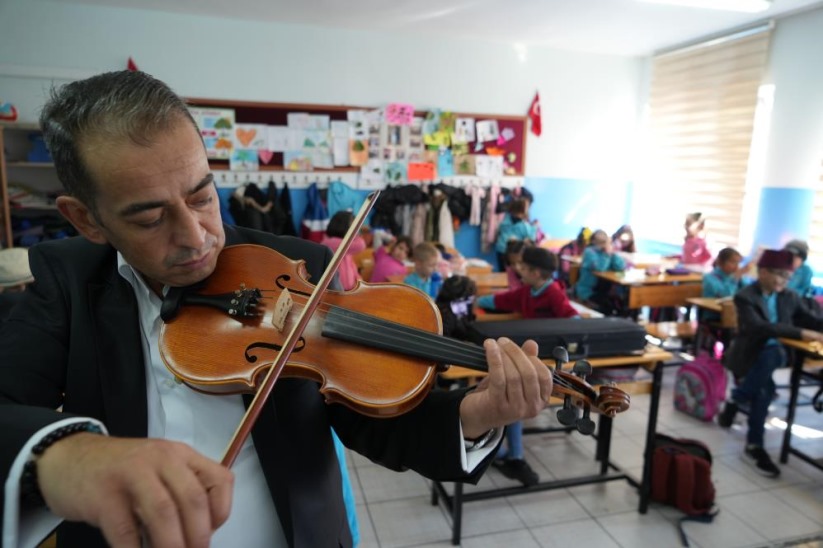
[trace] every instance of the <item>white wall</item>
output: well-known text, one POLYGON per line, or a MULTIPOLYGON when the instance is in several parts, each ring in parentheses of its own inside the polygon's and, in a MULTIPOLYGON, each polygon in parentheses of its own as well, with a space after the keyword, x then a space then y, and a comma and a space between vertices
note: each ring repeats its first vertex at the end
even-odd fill
POLYGON ((35 120, 53 76, 78 78, 98 72, 125 68, 126 59, 132 55, 140 68, 160 78, 184 96, 245 100, 379 106, 394 101, 407 101, 422 109, 435 107, 466 112, 525 115, 536 90, 542 95, 543 137, 529 136, 526 172, 528 176, 623 181, 631 179, 642 70, 640 58, 575 53, 543 48, 529 48, 523 61, 512 45, 489 42, 317 28, 111 8, 72 5, 44 0, 5 0, 0 3, 0 98, 18 105, 23 120, 35 120))

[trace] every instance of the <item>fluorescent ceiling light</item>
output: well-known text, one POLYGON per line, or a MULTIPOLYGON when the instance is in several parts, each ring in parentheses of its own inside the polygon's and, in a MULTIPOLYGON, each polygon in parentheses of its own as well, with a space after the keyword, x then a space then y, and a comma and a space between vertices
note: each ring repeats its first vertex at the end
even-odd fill
POLYGON ((652 3, 683 6, 698 8, 743 12, 754 13, 767 10, 771 5, 771 0, 639 0, 645 2, 652 3))

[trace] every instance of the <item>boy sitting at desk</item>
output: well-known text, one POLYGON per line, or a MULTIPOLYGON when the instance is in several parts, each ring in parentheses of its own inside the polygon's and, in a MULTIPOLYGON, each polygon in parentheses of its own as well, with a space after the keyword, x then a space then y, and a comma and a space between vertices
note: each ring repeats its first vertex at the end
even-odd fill
POLYGON ((439 251, 433 244, 426 242, 421 242, 414 247, 412 254, 412 259, 414 263, 414 270, 406 276, 403 282, 421 290, 432 297, 436 297, 436 292, 432 288, 432 276, 437 268, 440 257, 439 251))
POLYGON ((738 332, 725 356, 725 366, 733 372, 738 383, 717 419, 721 427, 730 427, 741 404, 749 407, 747 442, 744 454, 746 461, 752 465, 759 474, 776 478, 781 472, 763 448, 765 423, 775 387, 772 373, 786 362, 786 351, 776 338, 781 337, 823 342, 823 321, 814 316, 797 293, 785 287, 793 270, 793 256, 789 251, 765 250, 758 261, 758 279, 735 294, 734 298, 738 319, 738 332))
MULTIPOLYGON (((569 300, 561 284, 552 279, 557 267, 557 257, 545 248, 535 247, 524 247, 517 267, 523 286, 512 290, 480 297, 476 302, 480 308, 519 312, 526 318, 565 318, 578 316, 577 311, 570 305, 569 300)), ((506 427, 506 445, 501 447, 492 465, 508 478, 515 479, 528 486, 538 483, 539 477, 524 459, 522 439, 523 423, 519 421, 506 427)))

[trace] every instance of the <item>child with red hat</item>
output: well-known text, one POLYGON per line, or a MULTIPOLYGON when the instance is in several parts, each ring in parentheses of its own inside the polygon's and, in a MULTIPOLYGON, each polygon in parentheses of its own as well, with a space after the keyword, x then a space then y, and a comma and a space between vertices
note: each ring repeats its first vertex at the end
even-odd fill
POLYGON ((793 254, 785 250, 765 250, 758 261, 758 280, 735 293, 734 301, 738 317, 738 332, 725 356, 725 364, 735 375, 737 383, 717 420, 721 427, 730 427, 740 405, 749 408, 747 443, 744 454, 746 460, 761 474, 770 477, 778 477, 780 471, 763 447, 764 441, 765 422, 775 386, 772 377, 774 371, 786 363, 786 351, 777 339, 781 337, 823 342, 823 320, 819 319, 811 312, 795 291, 784 291, 794 268, 793 254))

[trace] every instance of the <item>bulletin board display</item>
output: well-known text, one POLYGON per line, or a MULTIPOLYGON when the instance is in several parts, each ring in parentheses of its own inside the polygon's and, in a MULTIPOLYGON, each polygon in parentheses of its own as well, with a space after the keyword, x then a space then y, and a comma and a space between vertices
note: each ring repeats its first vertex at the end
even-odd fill
POLYGON ((415 110, 408 104, 406 114, 393 103, 381 108, 358 106, 236 101, 188 97, 187 102, 204 138, 212 169, 238 171, 328 171, 359 172, 362 178, 378 179, 390 183, 431 180, 460 175, 493 178, 524 175, 528 117, 519 116, 415 110))

